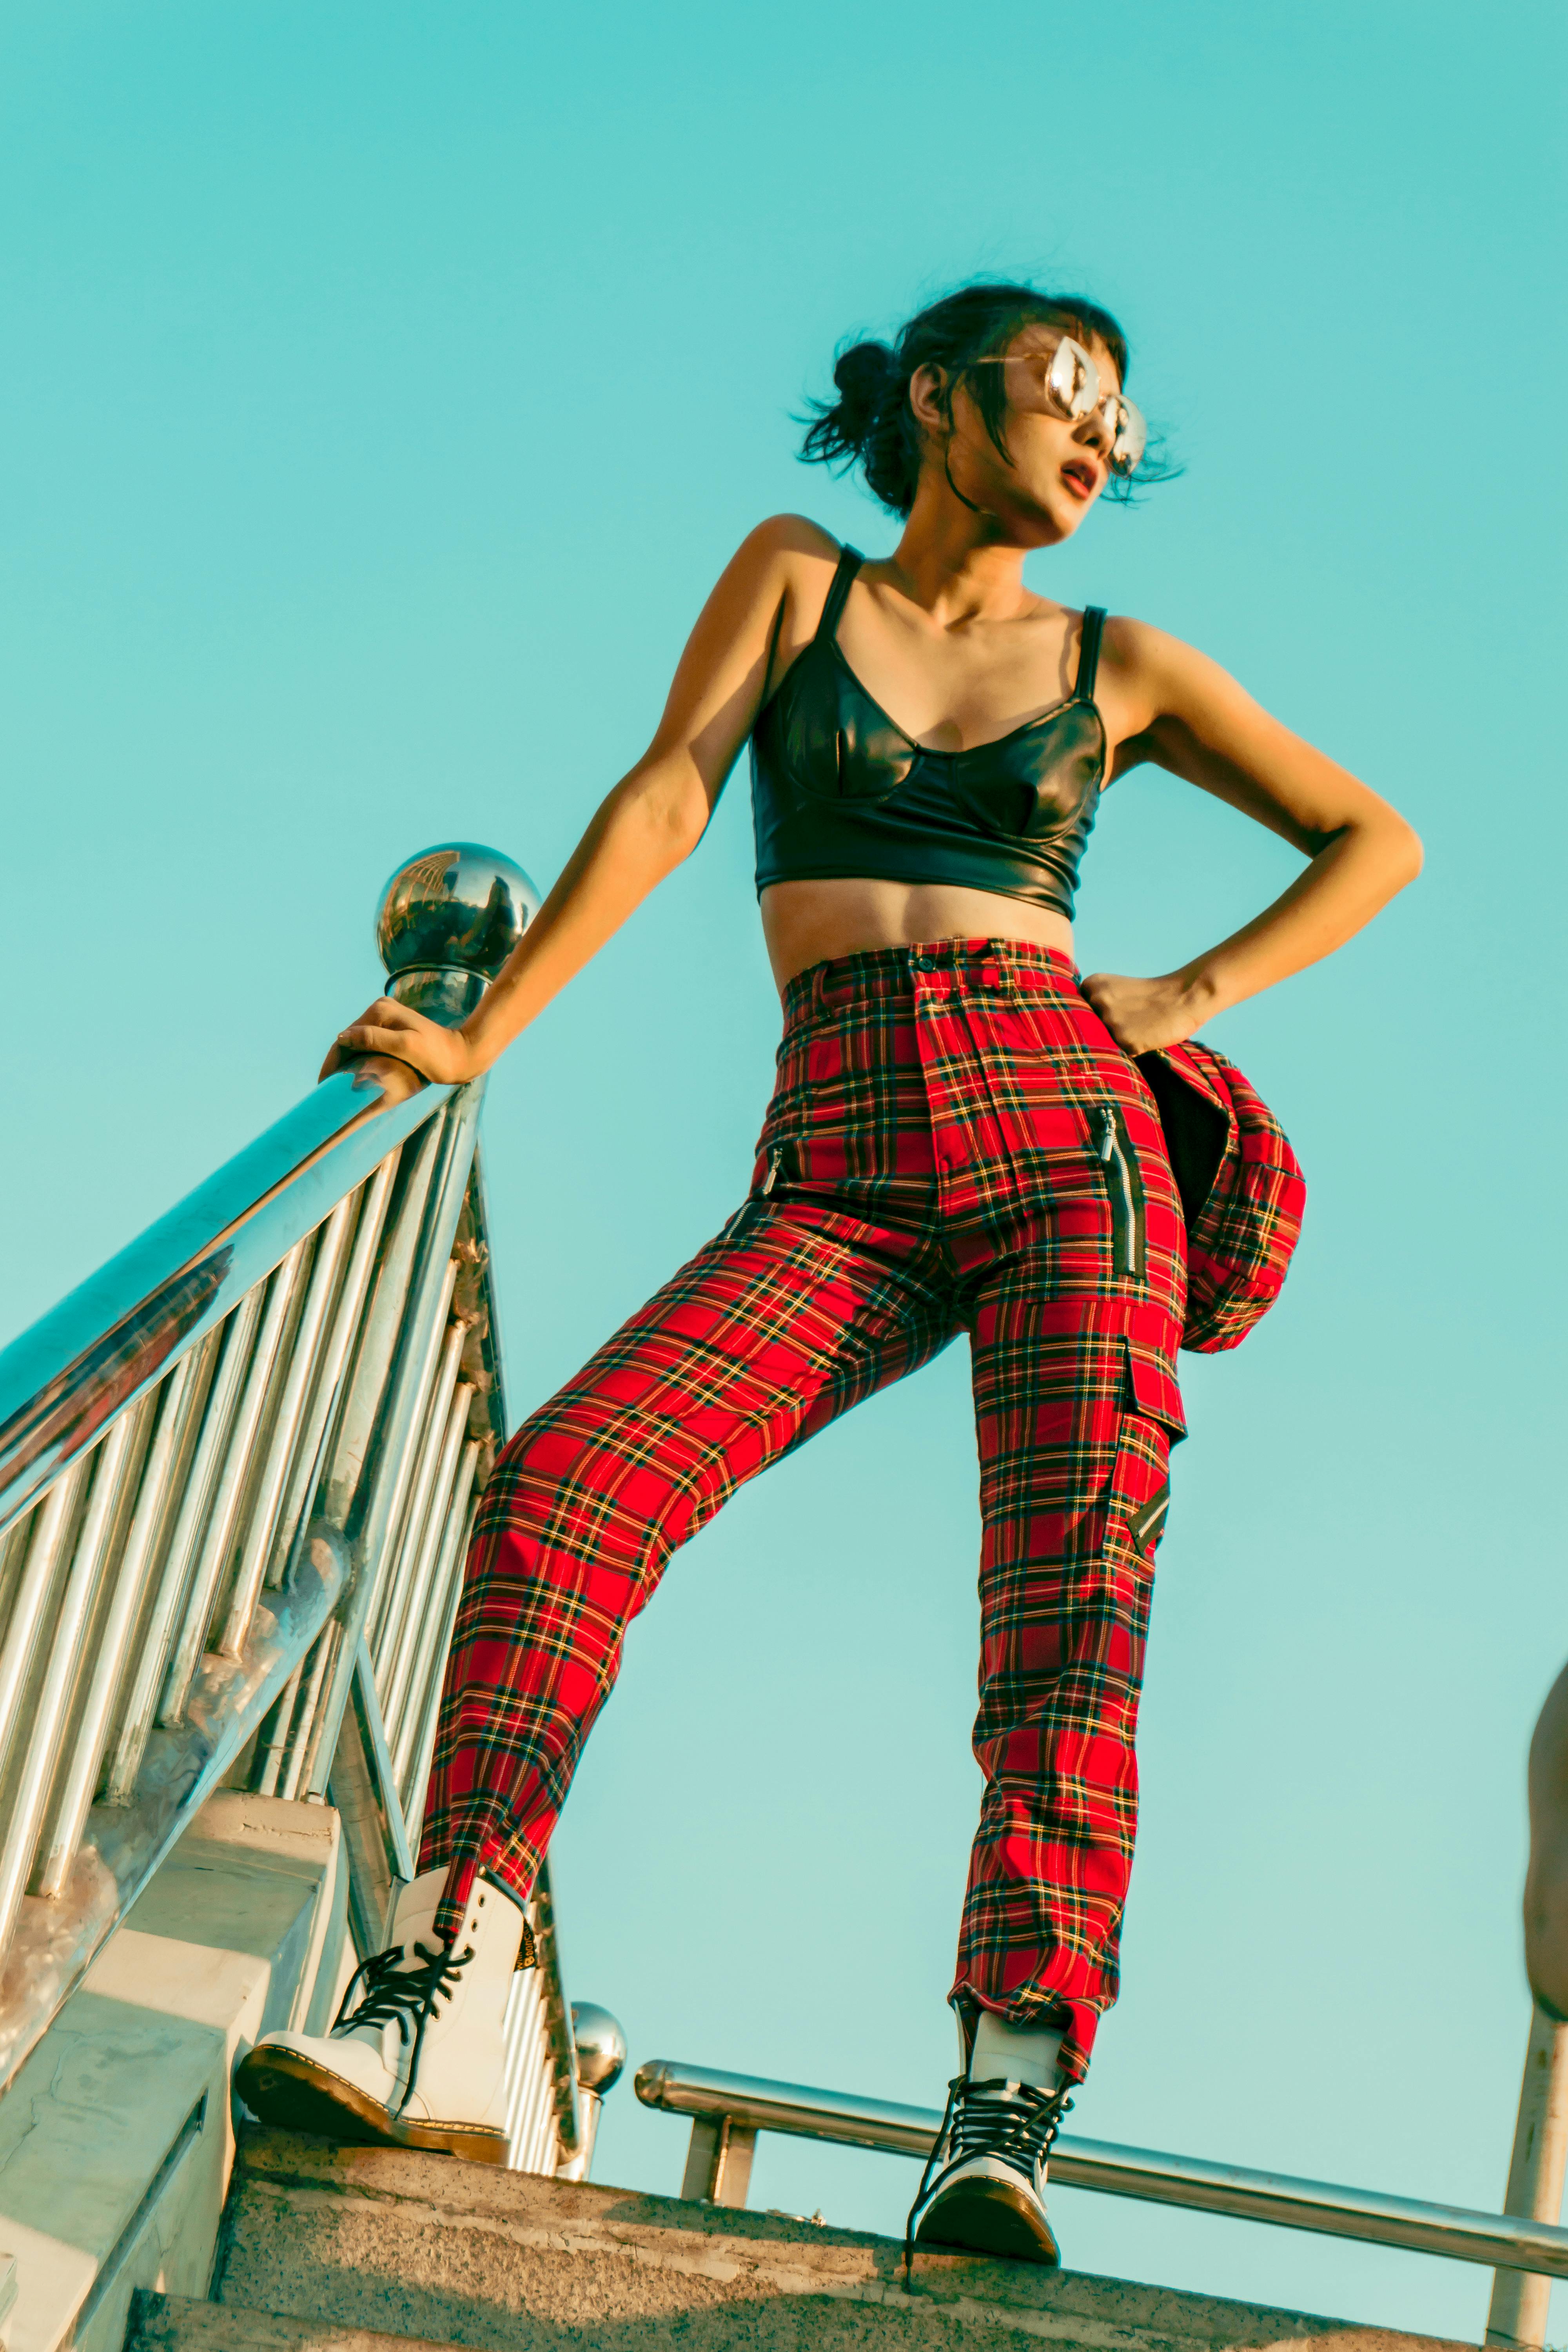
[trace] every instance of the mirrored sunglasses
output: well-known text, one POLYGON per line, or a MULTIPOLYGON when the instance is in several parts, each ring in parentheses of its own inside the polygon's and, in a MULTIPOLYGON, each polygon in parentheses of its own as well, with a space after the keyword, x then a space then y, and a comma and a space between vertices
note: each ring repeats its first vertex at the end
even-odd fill
POLYGON ((990 355, 977 364, 1014 364, 1031 391, 1018 404, 1076 424, 1096 416, 1102 430, 1110 468, 1120 476, 1131 475, 1145 452, 1147 425, 1140 410, 1117 391, 1102 391, 1100 372, 1089 352, 1073 338, 1064 335, 1053 349, 990 355))

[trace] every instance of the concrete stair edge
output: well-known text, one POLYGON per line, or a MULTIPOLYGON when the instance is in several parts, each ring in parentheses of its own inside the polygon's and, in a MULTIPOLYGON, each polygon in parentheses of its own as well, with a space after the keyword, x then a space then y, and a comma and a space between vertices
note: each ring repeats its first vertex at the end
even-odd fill
MULTIPOLYGON (((395 2149, 346 2147, 258 2128, 241 2136, 215 2296, 305 2321, 331 2310, 342 2338, 488 2344, 595 2342, 592 2324, 626 2343, 674 2341, 666 2328, 691 2329, 692 2345, 784 2340, 809 2307, 835 2341, 968 2342, 977 2323, 992 2335, 1048 2339, 1093 2352, 1266 2352, 1291 2345, 1320 2352, 1448 2352, 1445 2340, 1139 2284, 964 2255, 921 2255, 907 2284, 898 2242, 771 2215, 522 2174, 395 2149)), ((277 2352, 302 2352, 301 2339, 287 2338, 277 2352)))
POLYGON ((123 2352, 459 2352, 459 2347, 424 2339, 338 2326, 329 2321, 296 2317, 140 2288, 133 2293, 123 2352))

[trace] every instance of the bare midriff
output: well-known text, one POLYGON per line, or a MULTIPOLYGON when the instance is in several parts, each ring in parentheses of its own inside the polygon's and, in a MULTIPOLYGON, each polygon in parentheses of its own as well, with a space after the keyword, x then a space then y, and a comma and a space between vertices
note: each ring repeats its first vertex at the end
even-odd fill
POLYGON ((1005 895, 942 884, 910 884, 870 877, 791 879, 772 884, 761 894, 762 919, 775 982, 782 991, 789 980, 817 962, 869 950, 917 945, 952 939, 997 938, 1022 941, 1073 954, 1073 926, 1064 915, 1005 895))

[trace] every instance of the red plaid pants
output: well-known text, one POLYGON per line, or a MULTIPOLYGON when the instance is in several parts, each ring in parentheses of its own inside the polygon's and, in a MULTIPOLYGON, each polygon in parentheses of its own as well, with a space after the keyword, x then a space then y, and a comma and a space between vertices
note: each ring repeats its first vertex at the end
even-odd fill
POLYGON ((1136 1823, 1135 1720, 1170 1444, 1184 1427, 1173 1366, 1184 1296, 1184 1224, 1152 1097, 1076 986, 1068 958, 1016 942, 981 940, 866 952, 812 968, 787 986, 784 1040, 750 1197, 724 1228, 515 1433, 498 1459, 478 1512, 447 1680, 420 1866, 451 1865, 440 1926, 454 1931, 478 1870, 527 1896, 589 1732, 616 1677, 626 1628, 653 1593, 670 1556, 742 1484, 876 1389, 917 1368, 963 1330, 971 1339, 983 1513, 979 1708, 973 1742, 985 1781, 960 1934, 954 2002, 1067 2029, 1062 2063, 1077 2079, 1117 1986, 1117 1949, 1136 1823))

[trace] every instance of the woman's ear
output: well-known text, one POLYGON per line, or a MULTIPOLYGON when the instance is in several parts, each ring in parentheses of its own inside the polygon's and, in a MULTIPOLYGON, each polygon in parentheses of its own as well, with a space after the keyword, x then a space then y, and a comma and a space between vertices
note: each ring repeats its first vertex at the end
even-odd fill
POLYGON ((911 411, 922 429, 941 438, 952 429, 947 371, 933 363, 926 363, 913 371, 909 384, 909 398, 911 411))

